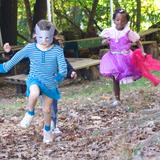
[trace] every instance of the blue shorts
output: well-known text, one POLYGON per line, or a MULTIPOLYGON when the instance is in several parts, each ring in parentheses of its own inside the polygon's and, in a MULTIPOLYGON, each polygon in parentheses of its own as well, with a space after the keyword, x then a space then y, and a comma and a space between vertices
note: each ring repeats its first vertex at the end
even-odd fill
POLYGON ((26 90, 26 96, 28 97, 30 93, 30 86, 34 84, 36 84, 40 89, 41 94, 43 94, 55 100, 57 100, 61 98, 60 93, 58 89, 59 88, 49 89, 42 83, 37 79, 32 77, 31 77, 27 79, 26 82, 27 89, 26 90))

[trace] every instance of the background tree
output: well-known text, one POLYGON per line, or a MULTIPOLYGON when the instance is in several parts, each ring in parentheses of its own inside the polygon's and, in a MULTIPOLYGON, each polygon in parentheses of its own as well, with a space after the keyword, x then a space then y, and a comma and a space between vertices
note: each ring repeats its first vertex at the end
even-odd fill
MULTIPOLYGON (((57 27, 60 32, 64 33, 66 40, 78 39, 83 38, 90 37, 94 37, 98 35, 105 27, 110 27, 112 15, 110 15, 110 0, 66 0, 49 0, 52 4, 52 12, 53 16, 52 18, 57 27)), ((46 18, 47 10, 47 0, 24 0, 18 1, 18 7, 17 4, 17 0, 0 0, 0 23, 2 31, 2 34, 4 41, 10 41, 10 43, 15 44, 17 36, 18 34, 18 44, 23 44, 31 38, 34 27, 37 22, 41 19, 46 18), (17 12, 17 7, 18 9, 18 15, 17 12)), ((160 13, 159 0, 148 0, 144 1, 138 0, 135 1, 131 0, 113 0, 113 11, 117 8, 125 8, 129 13, 131 17, 130 22, 130 26, 133 30, 140 31, 145 30, 151 26, 154 26, 154 24, 158 24, 156 26, 160 23, 160 13)))
POLYGON ((93 0, 92 7, 89 15, 90 15, 88 19, 87 30, 87 37, 92 37, 97 36, 96 28, 95 28, 94 24, 94 20, 96 13, 96 11, 99 0, 93 0))
POLYGON ((8 42, 9 42, 13 45, 16 45, 17 43, 17 0, 1 0, 0 3, 0 23, 1 31, 2 35, 3 43, 8 42))
POLYGON ((137 4, 137 8, 136 6, 137 10, 136 23, 136 31, 139 32, 140 31, 141 21, 141 0, 136 0, 137 4))
MULTIPOLYGON (((37 22, 42 19, 46 19, 47 13, 47 1, 45 0, 36 0, 36 4, 35 2, 34 7, 33 17, 32 24, 32 32, 30 33, 33 33, 34 28, 37 22)), ((26 9, 27 11, 27 8, 26 9)))
POLYGON ((31 6, 29 0, 24 0, 25 8, 26 12, 26 16, 27 20, 30 33, 31 36, 32 30, 32 15, 31 6))
POLYGON ((21 43, 25 43, 26 41, 30 41, 31 38, 33 33, 35 24, 41 19, 46 19, 47 9, 47 1, 45 0, 26 0, 22 1, 18 1, 18 19, 17 23, 18 33, 18 41, 21 43))

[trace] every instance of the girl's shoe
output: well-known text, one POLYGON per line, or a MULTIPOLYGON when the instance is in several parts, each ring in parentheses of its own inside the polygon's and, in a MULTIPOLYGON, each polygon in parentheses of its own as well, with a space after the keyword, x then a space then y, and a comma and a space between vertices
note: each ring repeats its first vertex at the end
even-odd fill
POLYGON ((51 129, 52 133, 57 135, 62 134, 62 133, 59 128, 57 128, 54 124, 53 120, 51 120, 51 129))
POLYGON ((112 107, 115 107, 121 104, 122 103, 118 100, 114 100, 116 101, 113 101, 112 105, 111 103, 112 107))
POLYGON ((26 112, 24 118, 21 120, 20 125, 22 128, 28 128, 29 127, 34 116, 29 114, 27 113, 29 112, 26 112))
POLYGON ((61 132, 59 128, 54 128, 52 131, 52 133, 57 135, 62 134, 62 130, 61 132))
POLYGON ((51 131, 49 131, 43 130, 43 143, 49 144, 50 143, 54 140, 53 139, 51 131))
POLYGON ((55 126, 53 120, 51 120, 51 130, 52 132, 55 128, 55 126))
POLYGON ((120 84, 128 84, 133 82, 133 80, 134 82, 133 77, 125 77, 127 78, 122 78, 124 79, 120 80, 120 84))

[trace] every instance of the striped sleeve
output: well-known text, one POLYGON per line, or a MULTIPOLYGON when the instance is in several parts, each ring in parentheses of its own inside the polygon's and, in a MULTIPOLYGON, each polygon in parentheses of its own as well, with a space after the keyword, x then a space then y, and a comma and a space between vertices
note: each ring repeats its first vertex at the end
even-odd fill
POLYGON ((28 45, 26 46, 21 50, 16 53, 10 60, 4 63, 3 64, 3 68, 5 72, 7 72, 19 62, 24 58, 26 58, 28 56, 29 50, 29 46, 31 45, 28 45))
POLYGON ((67 73, 67 66, 64 55, 63 48, 59 47, 57 47, 57 53, 56 51, 57 55, 57 59, 58 69, 58 73, 55 78, 58 82, 61 82, 66 77, 67 73))

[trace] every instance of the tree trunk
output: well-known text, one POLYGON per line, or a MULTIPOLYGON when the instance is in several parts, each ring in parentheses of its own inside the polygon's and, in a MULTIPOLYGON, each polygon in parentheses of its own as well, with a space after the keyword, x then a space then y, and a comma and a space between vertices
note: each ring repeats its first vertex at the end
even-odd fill
POLYGON ((141 0, 136 0, 137 4, 137 10, 136 23, 136 31, 139 32, 140 31, 140 27, 141 19, 140 20, 141 14, 141 0))
POLYGON ((87 37, 92 37, 97 36, 96 31, 94 25, 94 18, 96 14, 96 10, 98 3, 99 0, 93 0, 92 9, 90 13, 89 19, 87 27, 87 37))
POLYGON ((17 41, 17 0, 1 0, 0 11, 0 24, 2 36, 3 42, 4 43, 8 42, 13 45, 16 45, 17 41))
POLYGON ((45 0, 36 0, 36 2, 34 6, 34 12, 32 26, 32 34, 34 32, 34 28, 37 22, 42 19, 46 19, 47 13, 47 1, 45 0))
POLYGON ((115 9, 121 8, 120 3, 119 4, 118 0, 113 0, 113 4, 115 5, 115 9))
POLYGON ((30 4, 29 0, 24 0, 25 8, 27 17, 28 27, 29 25, 30 35, 32 31, 32 16, 30 4))

